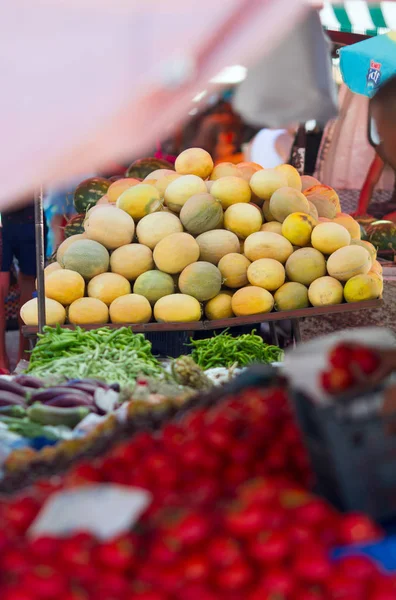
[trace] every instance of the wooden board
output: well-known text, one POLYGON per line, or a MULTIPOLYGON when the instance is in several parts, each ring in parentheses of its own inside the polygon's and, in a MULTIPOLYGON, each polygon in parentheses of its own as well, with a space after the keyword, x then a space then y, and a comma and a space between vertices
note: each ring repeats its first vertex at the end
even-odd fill
MULTIPOLYGON (((382 300, 369 300, 364 302, 346 303, 332 306, 320 307, 313 307, 295 310, 257 314, 244 317, 238 317, 208 321, 201 321, 185 323, 158 323, 154 322, 145 324, 107 324, 108 327, 114 329, 129 325, 136 332, 143 332, 189 331, 206 330, 211 330, 275 321, 300 319, 306 317, 319 317, 323 315, 327 316, 378 308, 382 305, 382 300)), ((23 333, 25 337, 32 337, 37 335, 38 328, 30 326, 23 326, 23 333)), ((89 330, 105 326, 104 325, 87 325, 82 328, 89 330)), ((63 326, 64 328, 75 329, 74 325, 67 324, 63 326)))

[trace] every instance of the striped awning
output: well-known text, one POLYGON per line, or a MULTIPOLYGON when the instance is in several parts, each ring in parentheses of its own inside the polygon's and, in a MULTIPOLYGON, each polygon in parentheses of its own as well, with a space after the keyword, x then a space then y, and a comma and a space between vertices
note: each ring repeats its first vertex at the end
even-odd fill
POLYGON ((373 3, 362 0, 348 0, 338 3, 324 2, 320 14, 324 28, 333 31, 340 31, 346 33, 352 33, 373 36, 387 32, 396 29, 396 2, 388 1, 373 3))

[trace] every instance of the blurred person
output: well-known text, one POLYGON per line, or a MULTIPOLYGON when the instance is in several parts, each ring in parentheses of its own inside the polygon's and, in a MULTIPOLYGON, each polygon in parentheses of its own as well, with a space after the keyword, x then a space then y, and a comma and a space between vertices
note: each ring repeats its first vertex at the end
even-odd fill
POLYGON ((195 138, 192 144, 193 146, 202 148, 208 151, 215 162, 223 161, 227 157, 231 156, 240 151, 241 137, 243 126, 242 119, 234 112, 230 103, 225 100, 221 100, 212 108, 208 114, 204 115, 198 126, 195 138))
POLYGON ((246 160, 259 164, 264 168, 274 168, 282 164, 289 162, 297 128, 296 126, 291 126, 286 129, 275 129, 265 128, 261 129, 253 139, 247 149, 246 156, 246 160))

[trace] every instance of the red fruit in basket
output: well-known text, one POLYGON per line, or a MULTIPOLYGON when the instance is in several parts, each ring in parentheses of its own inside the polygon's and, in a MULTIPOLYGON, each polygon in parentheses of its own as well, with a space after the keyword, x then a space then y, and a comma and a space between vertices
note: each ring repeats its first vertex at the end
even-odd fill
POLYGON ((168 596, 163 592, 157 590, 151 589, 145 589, 138 591, 134 591, 129 595, 124 596, 124 600, 167 600, 168 596))
POLYGON ((41 536, 31 541, 29 548, 29 554, 38 560, 49 559, 56 560, 60 546, 58 538, 47 536, 41 536))
POLYGON ((338 530, 339 544, 353 544, 373 542, 382 539, 384 535, 382 529, 375 524, 368 516, 362 513, 355 512, 347 514, 340 519, 338 530))
POLYGON ((362 372, 367 375, 373 374, 378 368, 380 364, 380 358, 376 352, 368 348, 362 347, 353 349, 352 358, 353 363, 357 365, 362 372))
POLYGON ((388 590, 382 589, 384 590, 373 591, 369 594, 368 599, 369 600, 394 600, 395 598, 395 591, 393 590, 388 590))
POLYGON ((315 532, 311 529, 305 525, 301 525, 297 523, 291 523, 287 529, 287 536, 289 540, 290 544, 315 543, 315 532))
POLYGON ((351 345, 345 343, 341 343, 337 345, 330 351, 328 359, 331 366, 337 368, 341 368, 346 367, 351 364, 352 354, 352 349, 351 345))
POLYGON ((272 480, 261 477, 257 477, 248 481, 239 492, 241 499, 247 503, 256 502, 262 504, 269 503, 273 503, 277 497, 279 492, 279 487, 272 480))
POLYGON ((366 581, 377 574, 378 571, 375 563, 369 558, 365 556, 348 556, 339 560, 337 564, 338 571, 347 575, 352 574, 357 580, 362 581, 366 581))
POLYGON ((274 531, 276 532, 265 533, 261 533, 254 539, 250 543, 248 547, 249 555, 257 561, 261 565, 268 565, 282 562, 288 556, 290 547, 289 542, 284 532, 280 531, 274 531))
POLYGON ((297 587, 296 582, 292 575, 285 569, 274 570, 267 570, 263 578, 255 589, 249 596, 249 600, 277 600, 278 598, 282 600, 292 600, 297 587))
POLYGON ((242 560, 234 564, 232 568, 220 570, 214 574, 216 582, 218 588, 225 592, 236 592, 236 590, 241 590, 247 587, 251 583, 253 576, 253 572, 250 566, 242 560))
POLYGON ((62 543, 60 552, 61 558, 65 565, 69 567, 81 566, 88 565, 91 560, 91 550, 88 544, 83 543, 73 538, 71 538, 66 540, 62 543))
POLYGON ((229 567, 231 568, 234 563, 240 560, 242 556, 241 549, 237 541, 231 537, 214 537, 210 542, 207 551, 209 558, 216 567, 229 567))
POLYGON ((224 517, 226 529, 232 534, 238 537, 247 537, 259 533, 263 528, 264 521, 263 518, 263 511, 260 507, 253 505, 246 505, 236 502, 234 502, 227 510, 224 517))
POLYGON ((296 576, 303 581, 311 584, 315 584, 323 582, 328 578, 332 571, 332 567, 329 558, 321 545, 300 545, 296 550, 296 555, 293 564, 293 570, 296 576))
POLYGON ((297 590, 295 595, 293 596, 293 600, 328 600, 327 596, 325 596, 324 592, 320 589, 316 587, 312 588, 308 588, 305 586, 302 588, 297 590))
POLYGON ((366 584, 364 581, 359 580, 352 570, 349 575, 340 573, 334 572, 326 583, 326 590, 329 600, 365 600, 366 584))
POLYGON ((95 562, 100 566, 109 569, 117 571, 123 571, 131 568, 135 565, 136 554, 135 545, 125 535, 125 537, 100 544, 94 551, 95 562))
POLYGON ((40 508, 40 504, 33 498, 29 496, 24 496, 14 500, 5 507, 4 515, 10 527, 19 533, 24 533, 36 516, 40 508))
POLYGON ((150 549, 149 554, 150 561, 157 562, 163 564, 169 564, 173 563, 177 556, 180 547, 178 543, 175 543, 173 539, 162 536, 158 536, 153 542, 150 549))
POLYGON ((19 587, 12 588, 6 591, 1 593, 1 600, 35 600, 38 596, 31 590, 26 589, 19 587))
POLYGON ((173 510, 162 527, 166 535, 173 540, 178 542, 180 546, 187 547, 192 546, 201 542, 207 537, 210 532, 208 520, 201 514, 199 512, 183 510, 173 510))
POLYGON ((327 520, 328 520, 333 516, 333 512, 326 502, 318 498, 314 498, 294 509, 295 511, 296 523, 303 524, 313 527, 319 526, 327 520))
POLYGON ((34 592, 40 600, 53 600, 67 591, 67 580, 59 571, 44 565, 36 567, 25 575, 23 579, 23 584, 28 589, 34 590, 34 592))
POLYGON ((3 573, 6 573, 12 577, 18 577, 29 569, 31 565, 31 560, 27 553, 15 547, 13 549, 12 547, 3 555, 1 562, 1 569, 3 573))
POLYGON ((334 368, 331 370, 320 373, 320 380, 322 388, 329 393, 332 394, 340 393, 347 390, 354 385, 355 379, 352 374, 348 369, 344 367, 340 368, 334 368))
POLYGON ((197 553, 187 557, 182 561, 181 566, 184 581, 185 580, 187 581, 202 582, 209 576, 210 568, 208 560, 203 553, 197 553))

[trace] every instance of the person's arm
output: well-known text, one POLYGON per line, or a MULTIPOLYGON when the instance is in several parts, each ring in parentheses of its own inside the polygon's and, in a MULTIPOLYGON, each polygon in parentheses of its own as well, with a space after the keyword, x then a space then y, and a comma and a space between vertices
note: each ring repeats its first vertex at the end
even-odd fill
POLYGON ((376 154, 372 163, 370 167, 361 191, 360 195, 357 209, 353 216, 363 215, 367 214, 368 208, 375 188, 384 169, 385 164, 378 154, 376 154))

